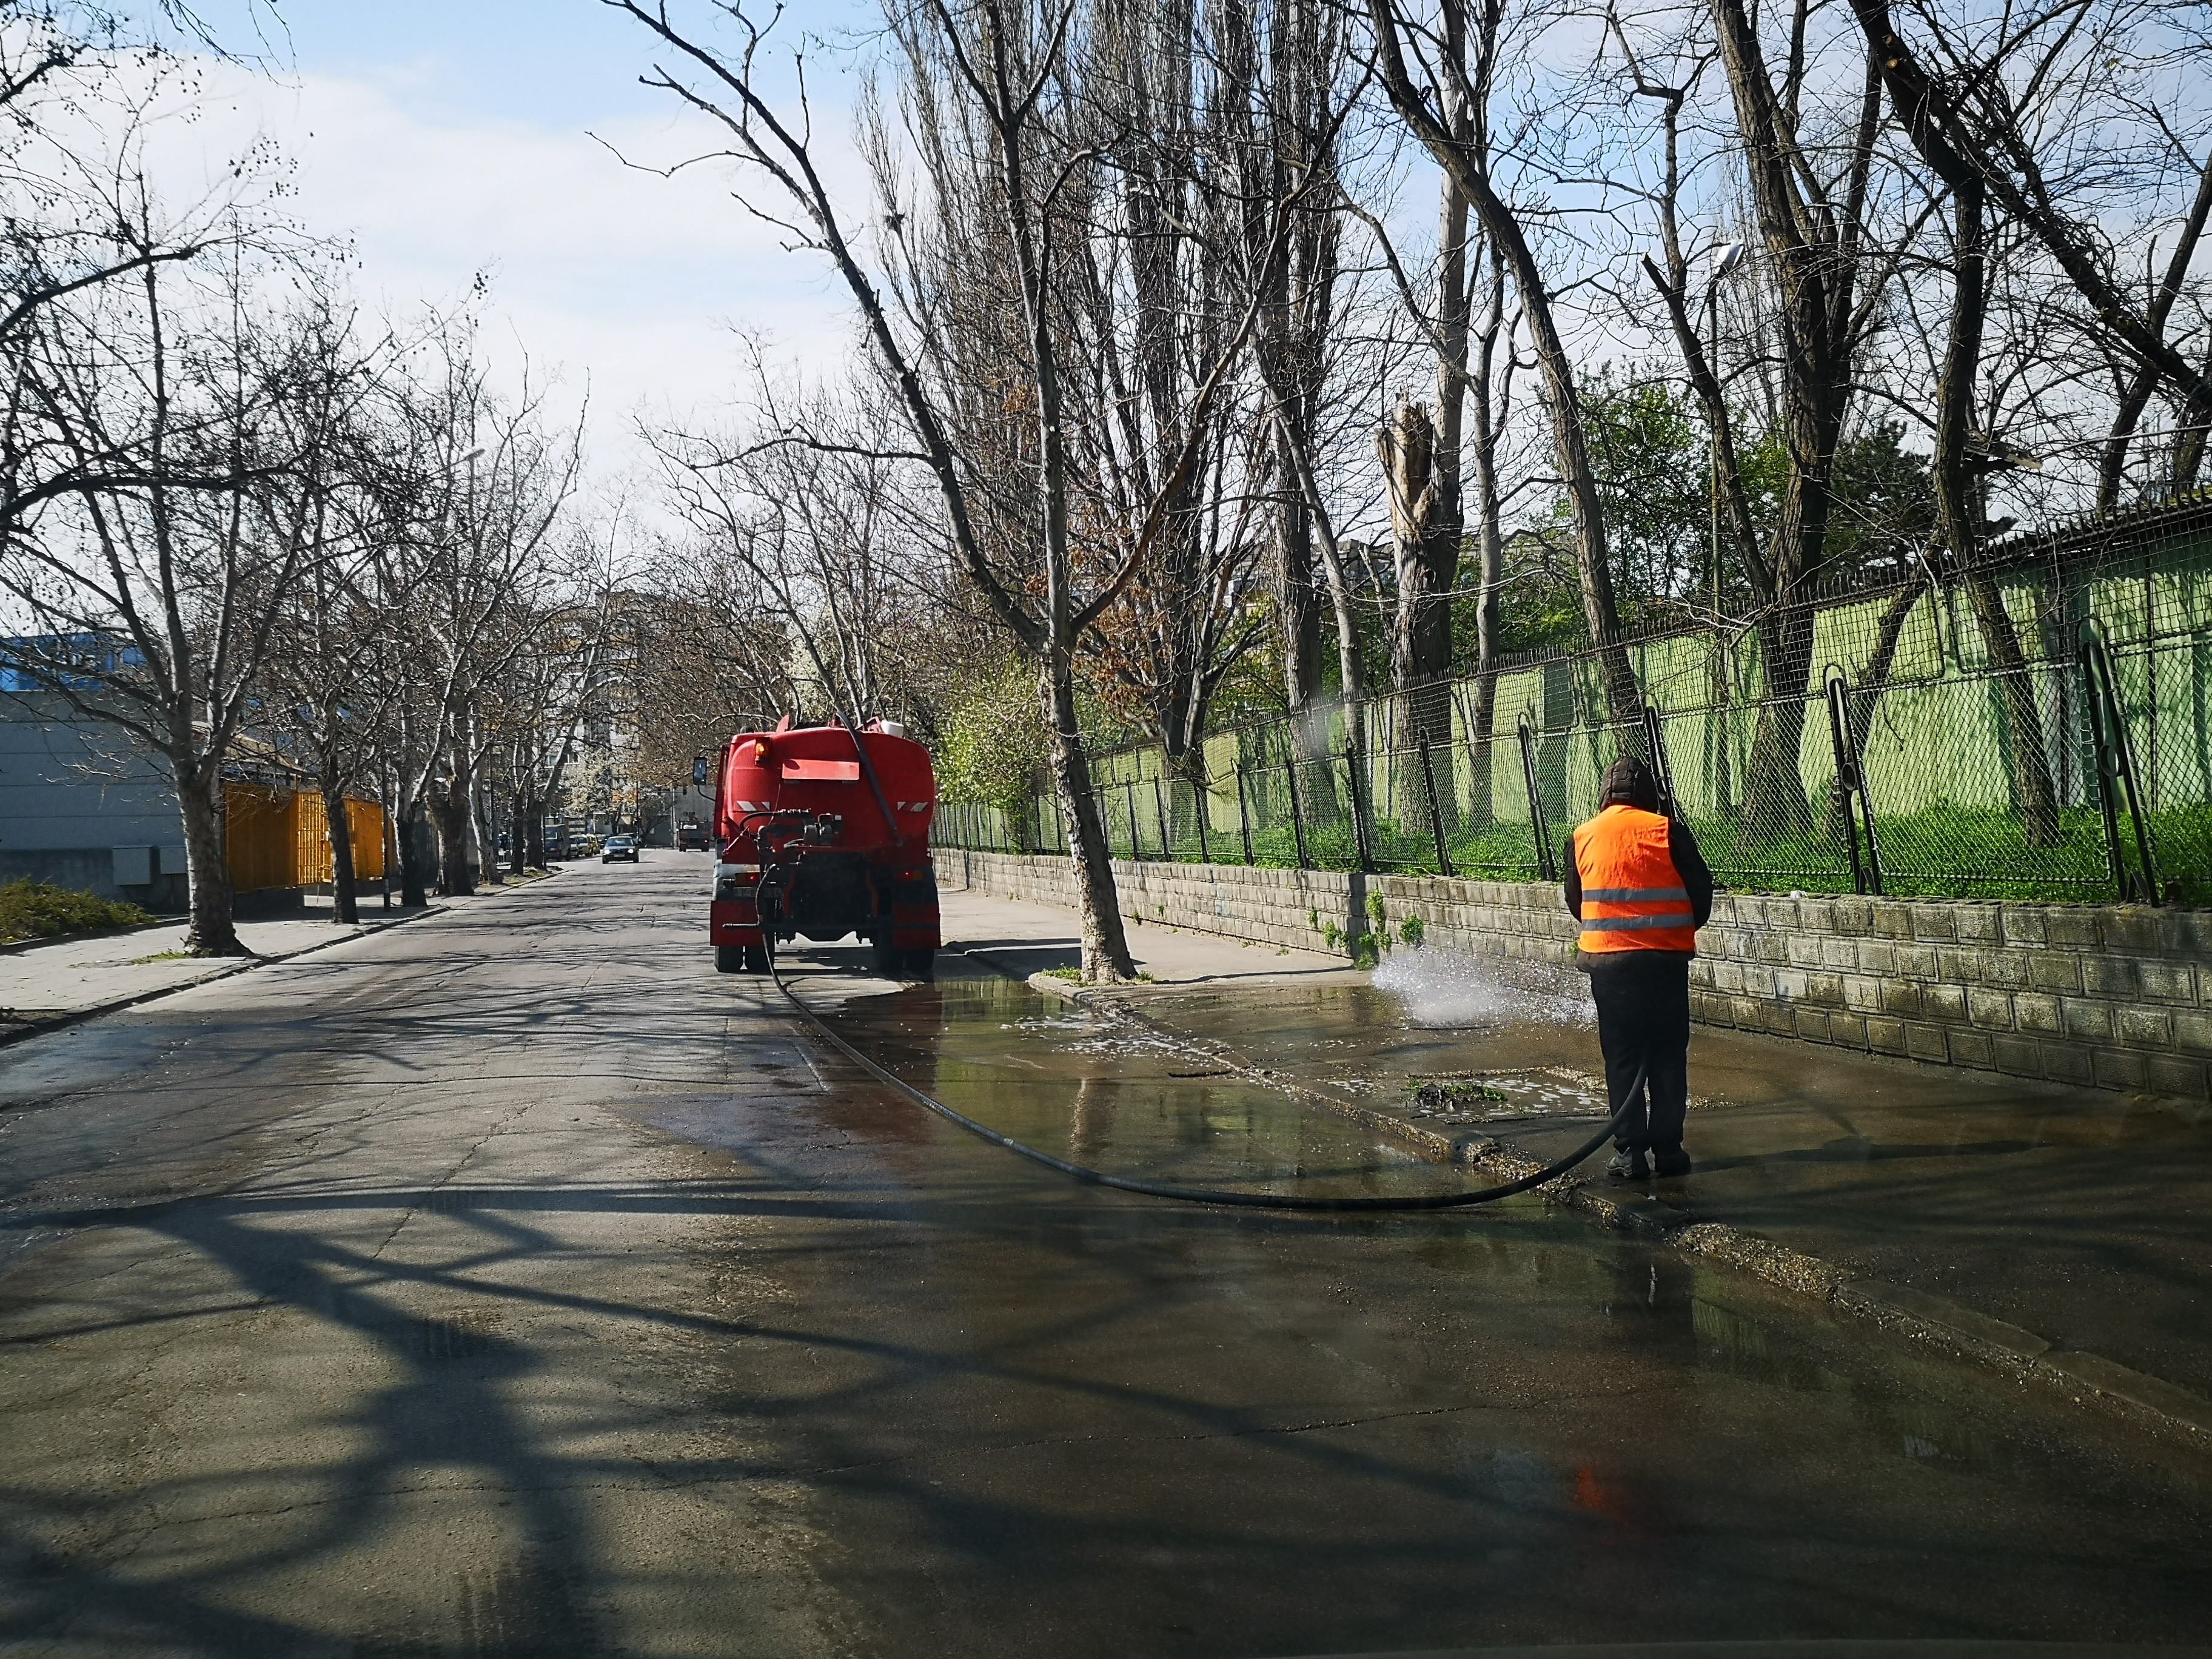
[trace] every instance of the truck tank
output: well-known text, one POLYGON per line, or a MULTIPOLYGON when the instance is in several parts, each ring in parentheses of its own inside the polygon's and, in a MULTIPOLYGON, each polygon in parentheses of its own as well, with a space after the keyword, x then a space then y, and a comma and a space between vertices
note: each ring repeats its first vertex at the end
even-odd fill
POLYGON ((724 746, 718 766, 712 835, 716 858, 709 935, 720 972, 765 972, 772 949, 797 937, 821 943, 855 936, 872 943, 877 971, 890 976, 929 978, 940 941, 937 891, 927 840, 936 799, 928 751, 895 726, 873 720, 856 732, 844 726, 791 726, 735 735, 724 746))

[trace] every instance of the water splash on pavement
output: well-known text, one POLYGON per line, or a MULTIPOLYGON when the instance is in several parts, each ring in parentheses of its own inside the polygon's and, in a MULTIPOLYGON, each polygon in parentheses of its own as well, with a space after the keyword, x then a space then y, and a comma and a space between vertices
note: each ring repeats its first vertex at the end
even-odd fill
POLYGON ((1576 977, 1540 969, 1521 969, 1455 951, 1426 945, 1397 948, 1374 970, 1372 984, 1397 999, 1409 1024, 1417 1027, 1455 1028, 1531 1020, 1554 1024, 1587 1024, 1592 1018, 1587 996, 1576 977))

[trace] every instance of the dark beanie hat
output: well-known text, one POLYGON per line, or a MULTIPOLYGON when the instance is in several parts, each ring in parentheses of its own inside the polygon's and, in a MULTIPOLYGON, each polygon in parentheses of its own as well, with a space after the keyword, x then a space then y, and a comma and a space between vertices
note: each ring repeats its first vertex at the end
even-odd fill
POLYGON ((1659 793, 1656 780, 1645 762, 1632 755, 1623 755, 1608 768, 1602 780, 1600 807, 1625 804, 1649 811, 1658 811, 1659 793))

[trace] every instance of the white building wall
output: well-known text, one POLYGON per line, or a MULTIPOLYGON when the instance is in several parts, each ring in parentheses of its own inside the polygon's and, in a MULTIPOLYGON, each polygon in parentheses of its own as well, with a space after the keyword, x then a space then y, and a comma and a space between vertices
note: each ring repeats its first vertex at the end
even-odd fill
POLYGON ((183 902, 185 861, 176 795, 163 763, 113 727, 78 715, 64 699, 45 692, 0 692, 0 881, 28 878, 164 908, 183 902), (150 877, 150 880, 119 883, 118 875, 150 877))

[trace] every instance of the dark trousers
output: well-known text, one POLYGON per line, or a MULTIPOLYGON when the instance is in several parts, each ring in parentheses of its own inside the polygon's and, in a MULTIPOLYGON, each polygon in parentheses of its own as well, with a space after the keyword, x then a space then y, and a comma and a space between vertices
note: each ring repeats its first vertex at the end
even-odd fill
POLYGON ((1687 1050, 1690 1033, 1688 957, 1671 952, 1637 950, 1601 954, 1588 963, 1611 1105, 1618 1109, 1640 1070, 1644 1073, 1642 1110, 1632 1109, 1615 1134, 1616 1147, 1672 1148, 1681 1143, 1686 1108, 1687 1050))

